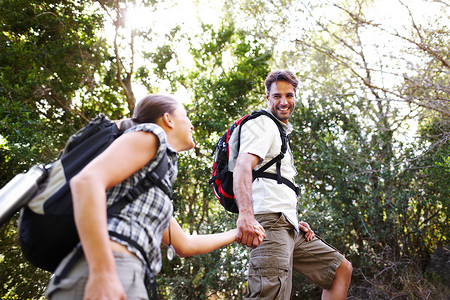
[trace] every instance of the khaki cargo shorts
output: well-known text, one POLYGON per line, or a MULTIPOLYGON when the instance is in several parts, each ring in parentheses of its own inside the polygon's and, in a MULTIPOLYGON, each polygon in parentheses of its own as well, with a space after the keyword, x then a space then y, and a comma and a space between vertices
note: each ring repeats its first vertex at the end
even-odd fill
POLYGON ((248 277, 248 288, 247 293, 244 299, 290 299, 292 287, 292 270, 296 271, 320 287, 327 289, 331 286, 336 270, 343 261, 344 256, 317 236, 312 240, 308 242, 304 238, 302 233, 297 233, 294 228, 281 213, 275 213, 273 214, 266 214, 256 215, 256 218, 266 231, 267 236, 261 245, 254 249, 251 249, 248 277))

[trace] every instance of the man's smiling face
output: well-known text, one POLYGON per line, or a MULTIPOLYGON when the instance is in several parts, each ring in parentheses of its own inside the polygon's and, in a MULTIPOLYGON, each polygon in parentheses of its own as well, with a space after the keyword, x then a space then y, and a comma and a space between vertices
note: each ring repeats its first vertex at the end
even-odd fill
POLYGON ((269 102, 269 108, 273 115, 277 117, 281 121, 286 124, 288 123, 288 120, 292 113, 295 107, 295 102, 296 98, 295 91, 294 87, 289 83, 285 81, 276 81, 271 84, 270 91, 266 96, 266 97, 269 102))

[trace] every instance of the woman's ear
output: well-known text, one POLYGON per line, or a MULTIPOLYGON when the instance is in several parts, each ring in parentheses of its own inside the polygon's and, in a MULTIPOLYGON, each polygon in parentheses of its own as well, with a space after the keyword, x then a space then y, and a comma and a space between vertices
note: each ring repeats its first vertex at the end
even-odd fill
POLYGON ((167 125, 167 127, 172 129, 174 126, 172 119, 169 113, 168 114, 167 112, 163 114, 162 119, 163 122, 166 127, 167 125))

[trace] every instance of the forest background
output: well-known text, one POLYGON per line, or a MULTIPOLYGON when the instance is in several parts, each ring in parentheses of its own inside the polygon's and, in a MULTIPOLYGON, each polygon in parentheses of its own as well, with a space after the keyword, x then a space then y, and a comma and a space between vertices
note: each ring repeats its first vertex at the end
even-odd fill
MULTIPOLYGON (((147 93, 171 93, 184 102, 195 127, 196 149, 180 155, 178 180, 175 189, 175 216, 189 234, 218 232, 235 227, 236 215, 226 213, 215 198, 206 180, 210 177, 213 143, 234 120, 265 105, 263 81, 269 70, 288 67, 299 77, 298 102, 291 120, 295 130, 291 138, 298 174, 296 181, 300 185, 299 214, 320 235, 346 255, 355 267, 348 299, 444 299, 449 296, 450 274, 449 266, 438 262, 448 260, 450 161, 450 77, 449 2, 434 0, 325 0, 321 1, 293 0, 164 1, 82 0, 43 1, 31 0, 0 0, 0 187, 35 163, 48 163, 55 158, 69 136, 101 111, 114 120, 129 116, 137 100, 147 93)), ((158 276, 158 291, 162 299, 241 299, 246 287, 247 249, 234 243, 207 255, 163 261, 163 270, 158 276)), ((42 296, 50 275, 28 264, 22 257, 16 239, 16 217, 0 229, 0 299, 38 299, 42 296)), ((320 290, 300 277, 294 277, 292 299, 319 299, 320 290)))

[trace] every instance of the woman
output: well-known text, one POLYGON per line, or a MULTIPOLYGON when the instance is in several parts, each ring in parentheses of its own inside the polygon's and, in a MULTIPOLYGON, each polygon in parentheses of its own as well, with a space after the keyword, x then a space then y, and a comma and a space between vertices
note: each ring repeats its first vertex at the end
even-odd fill
MULTIPOLYGON (((235 241, 236 232, 232 231, 213 235, 186 236, 172 216, 173 210, 170 198, 159 188, 153 187, 136 198, 117 215, 107 217, 106 208, 128 193, 135 184, 154 168, 166 152, 170 168, 162 182, 171 188, 177 174, 177 152, 191 149, 195 146, 192 135, 193 127, 183 106, 172 97, 159 95, 149 95, 137 103, 132 119, 123 121, 120 126, 125 132, 103 152, 70 181, 74 210, 75 221, 83 250, 84 256, 60 282, 51 281, 46 294, 51 299, 126 299, 148 299, 147 292, 144 281, 147 271, 157 275, 161 268, 161 256, 160 245, 164 233, 164 241, 167 245, 169 235, 168 226, 170 221, 170 240, 178 254, 184 256, 205 253, 235 241), (139 251, 140 246, 144 251, 139 251)), ((55 272, 63 268, 69 258, 65 258, 55 272)), ((264 229, 258 228, 260 239, 264 239, 264 229)))

